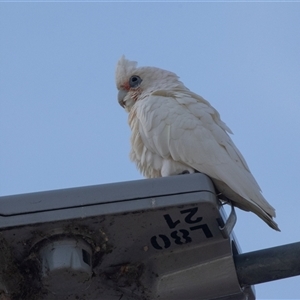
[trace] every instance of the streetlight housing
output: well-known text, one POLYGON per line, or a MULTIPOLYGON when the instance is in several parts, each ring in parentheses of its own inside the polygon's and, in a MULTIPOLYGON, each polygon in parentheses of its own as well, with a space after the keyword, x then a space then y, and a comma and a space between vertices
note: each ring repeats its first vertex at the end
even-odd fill
POLYGON ((205 174, 193 174, 83 187, 0 197, 0 210, 1 254, 6 257, 6 265, 0 262, 0 282, 8 294, 16 295, 21 299, 39 299, 43 300, 62 299, 94 299, 116 300, 151 299, 169 300, 230 299, 238 300, 255 298, 254 288, 250 286, 241 287, 237 277, 233 256, 241 252, 232 230, 236 219, 234 209, 227 218, 210 179, 205 174), (14 276, 18 276, 20 284, 18 288, 13 284, 14 276), (8 269, 14 271, 9 274, 8 269))

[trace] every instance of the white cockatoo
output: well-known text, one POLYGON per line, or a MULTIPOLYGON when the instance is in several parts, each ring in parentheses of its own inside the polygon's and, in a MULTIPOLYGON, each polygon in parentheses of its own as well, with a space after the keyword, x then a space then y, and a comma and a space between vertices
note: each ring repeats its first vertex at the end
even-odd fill
POLYGON ((250 171, 245 159, 236 147, 228 134, 232 132, 220 118, 219 113, 205 99, 186 88, 177 75, 165 70, 153 67, 138 67, 136 62, 127 60, 123 55, 117 64, 116 73, 116 83, 118 91, 118 100, 120 104, 129 114, 128 120, 131 131, 131 148, 130 157, 144 176, 149 178, 169 176, 178 174, 200 172, 209 176, 213 181, 218 191, 232 201, 234 205, 244 210, 254 212, 270 226, 276 230, 280 230, 273 219, 275 215, 275 210, 263 197, 259 186, 250 171))

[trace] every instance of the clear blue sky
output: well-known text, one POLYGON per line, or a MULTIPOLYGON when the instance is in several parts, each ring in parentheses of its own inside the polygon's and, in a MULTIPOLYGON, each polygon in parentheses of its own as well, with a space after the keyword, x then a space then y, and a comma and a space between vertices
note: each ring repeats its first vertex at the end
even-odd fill
MULTIPOLYGON (((128 158, 130 132, 127 123, 127 116, 117 102, 114 78, 115 64, 122 54, 142 65, 155 66, 176 72, 188 88, 209 100, 220 113, 222 118, 234 132, 233 140, 244 155, 266 198, 277 210, 277 220, 282 232, 273 231, 254 215, 239 210, 235 233, 244 252, 300 241, 299 155, 300 151, 300 3, 68 3, 0 3, 0 195, 14 194, 138 179, 142 177, 128 158)), ((300 299, 300 277, 255 286, 258 299, 300 299)))

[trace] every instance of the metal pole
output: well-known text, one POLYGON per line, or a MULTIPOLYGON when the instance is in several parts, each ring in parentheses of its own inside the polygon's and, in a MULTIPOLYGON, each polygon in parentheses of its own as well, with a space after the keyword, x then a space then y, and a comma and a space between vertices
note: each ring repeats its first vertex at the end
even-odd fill
POLYGON ((272 248, 241 254, 234 256, 235 265, 239 282, 241 286, 257 284, 289 277, 300 275, 300 242, 289 244, 272 248))

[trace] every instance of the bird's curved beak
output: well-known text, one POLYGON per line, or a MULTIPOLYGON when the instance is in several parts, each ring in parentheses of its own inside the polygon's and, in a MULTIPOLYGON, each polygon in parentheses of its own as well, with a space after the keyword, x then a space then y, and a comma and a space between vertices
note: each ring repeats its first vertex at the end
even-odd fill
POLYGON ((124 99, 127 93, 127 91, 122 89, 120 89, 118 93, 118 101, 120 105, 124 108, 125 107, 125 103, 124 99))

